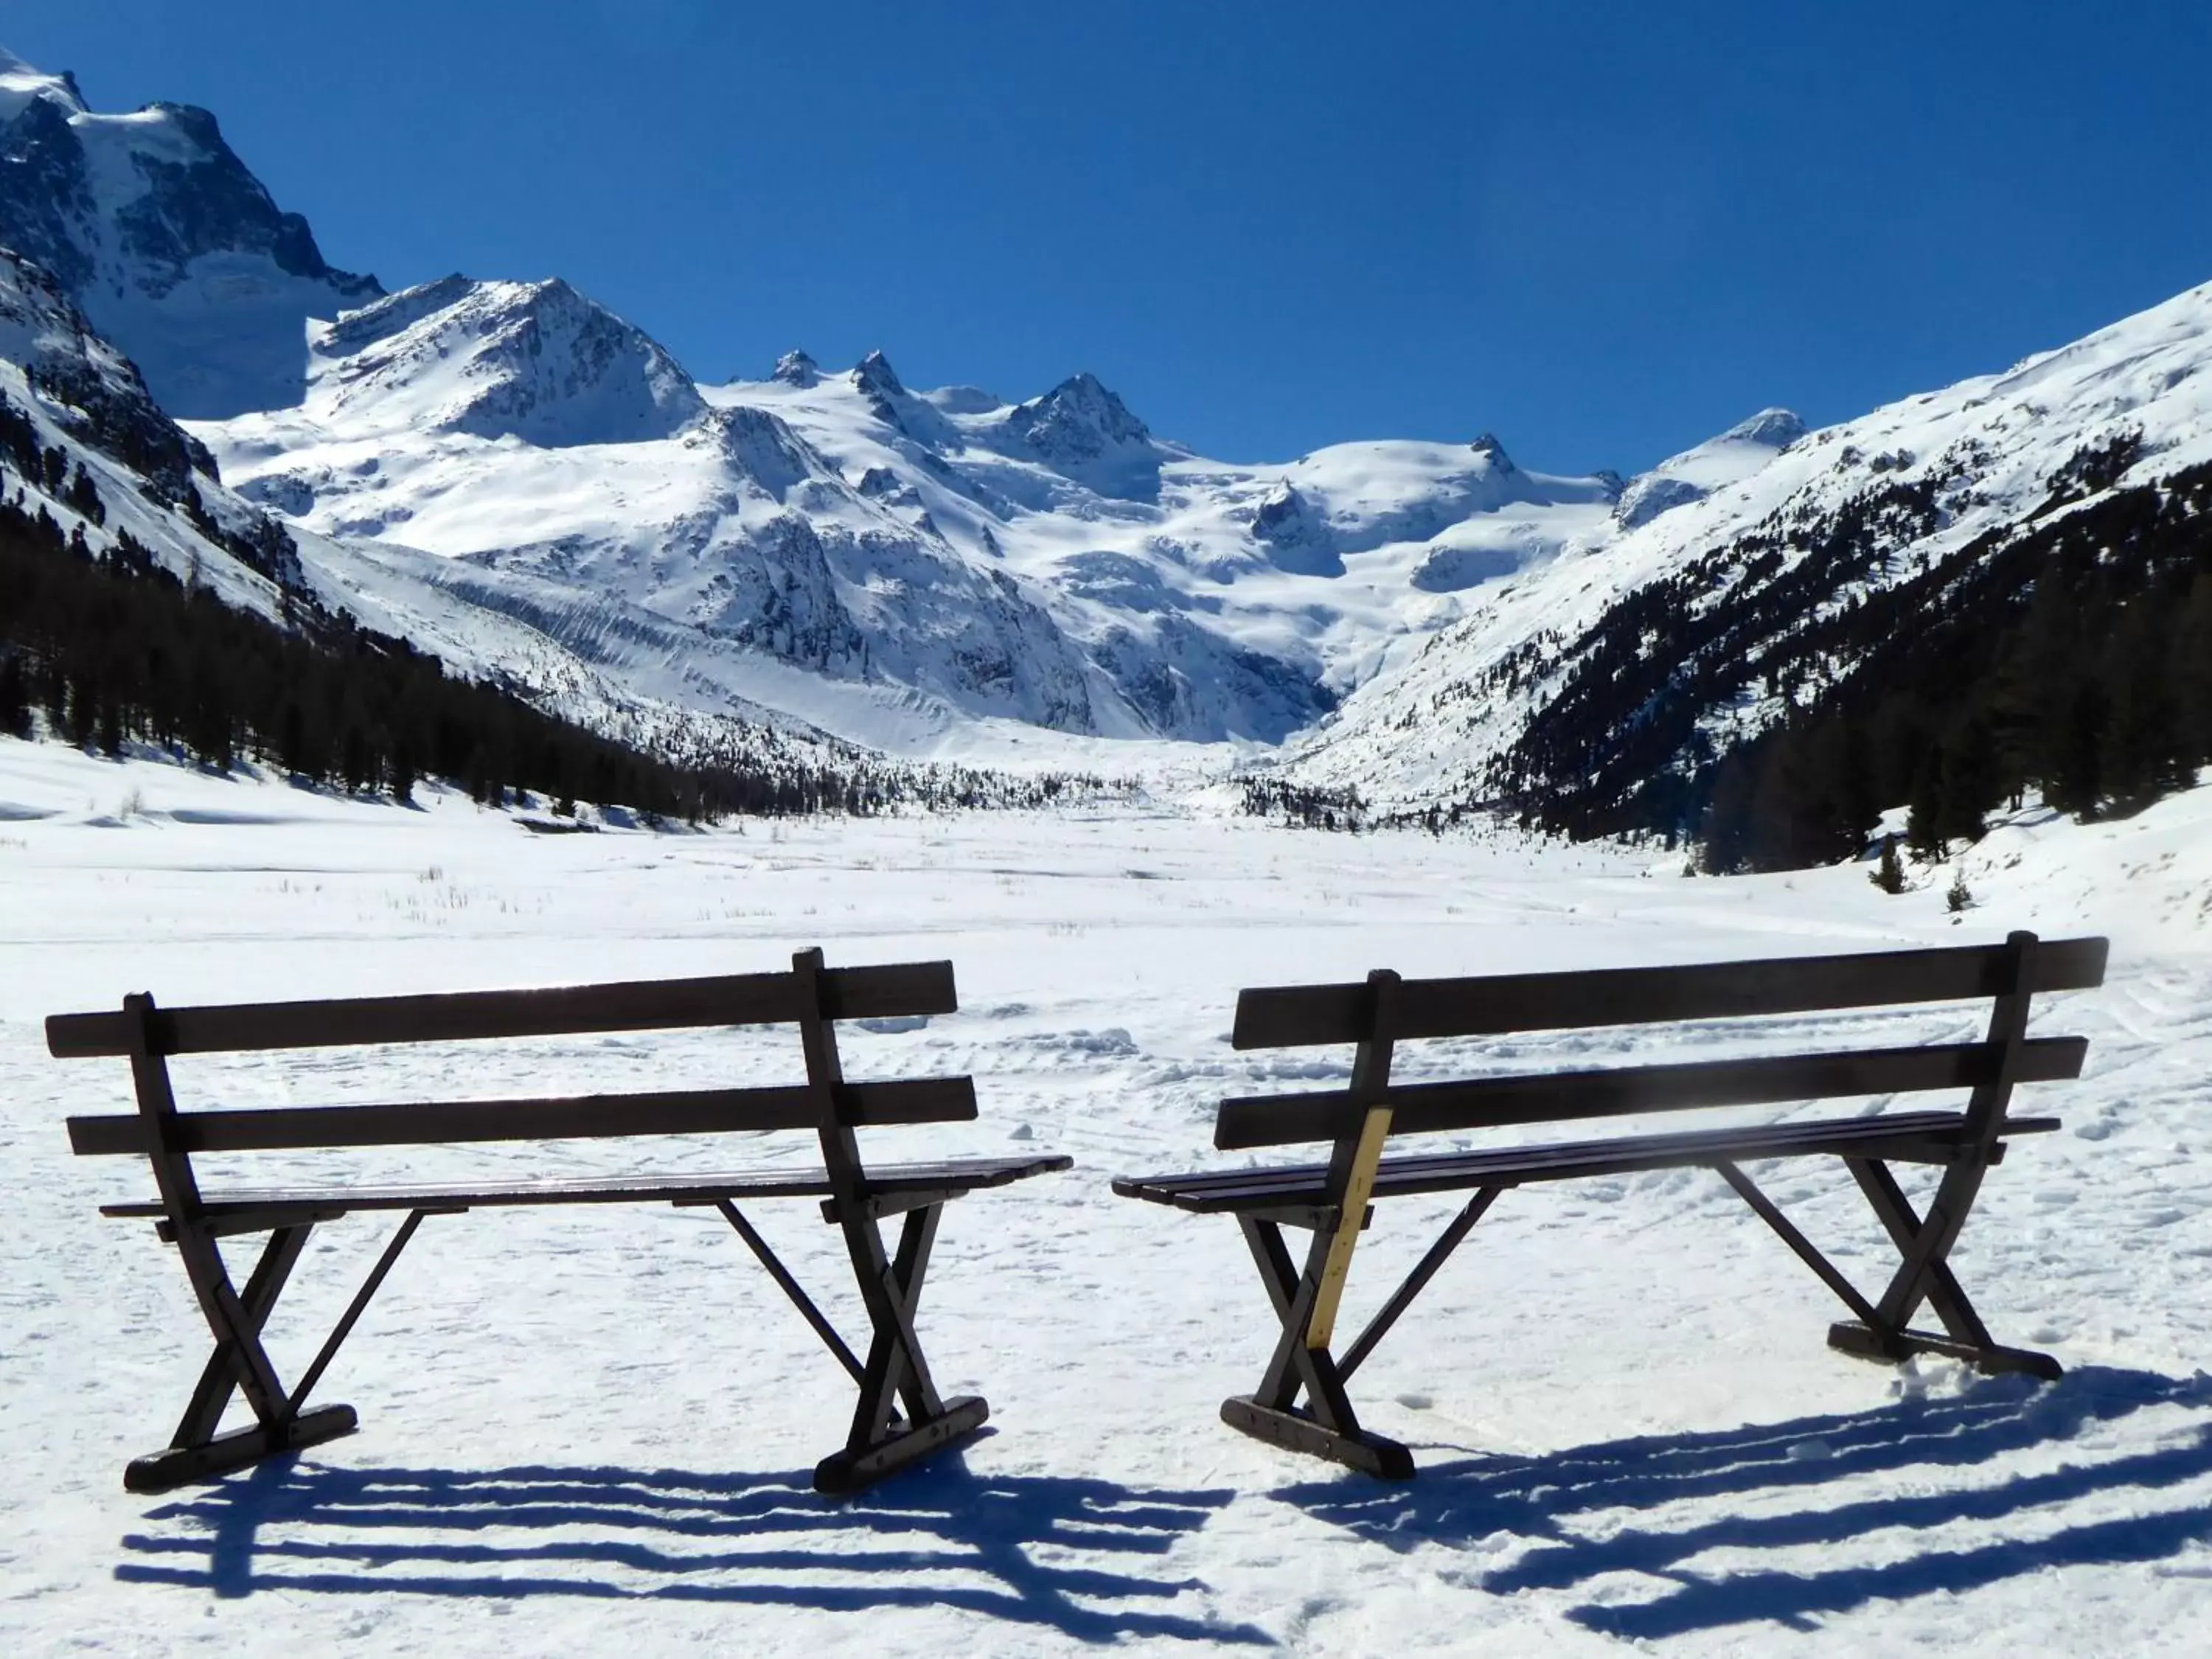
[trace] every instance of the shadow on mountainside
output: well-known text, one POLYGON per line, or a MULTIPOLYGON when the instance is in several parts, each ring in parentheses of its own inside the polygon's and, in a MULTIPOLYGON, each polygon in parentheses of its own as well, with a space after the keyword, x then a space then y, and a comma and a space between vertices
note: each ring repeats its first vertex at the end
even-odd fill
POLYGON ((1228 1490, 1139 1490, 1096 1479, 978 1475, 955 1454, 848 1501, 830 1502, 811 1491, 808 1473, 762 1474, 597 1467, 520 1467, 484 1470, 330 1468, 286 1460, 151 1510, 147 1530, 125 1535, 119 1581, 198 1586, 230 1598, 265 1591, 507 1598, 543 1595, 691 1601, 841 1610, 941 1607, 1045 1628, 1093 1644, 1146 1636, 1272 1646, 1265 1631, 1211 1616, 1205 1582, 1143 1571, 1233 1497, 1228 1490))
POLYGON ((2156 1494, 2212 1474, 2212 1380, 2090 1367, 2045 1386, 2015 1376, 1981 1382, 1955 1397, 1905 1400, 1883 1409, 1717 1432, 1620 1439, 1533 1457, 1480 1456, 1425 1466, 1414 1483, 1393 1486, 1340 1480, 1297 1484, 1273 1496, 1401 1552, 1427 1545, 1495 1552, 1503 1539, 1528 1541, 1479 1578, 1492 1594, 1589 1589, 1596 1598, 1566 1613, 1590 1630, 1644 1641, 1765 1620, 1809 1629, 1814 1616, 1941 1592, 1959 1594, 2012 1577, 2067 1566, 2157 1561, 2212 1537, 2212 1504, 2160 1506, 2156 1494), (2083 1432, 2159 1406, 2189 1413, 2149 1449, 2124 1455, 2083 1432), (1827 1566, 1840 1546, 1885 1533, 1870 1564, 1827 1566), (1577 1533, 1569 1516, 1642 1510, 1617 1528, 1577 1533), (1630 1601, 1626 1585, 1593 1586, 1613 1573, 1640 1574, 1657 1595, 1630 1601), (2067 1525, 2055 1506, 2098 1498, 2084 1520, 2067 1525), (1759 1551, 1792 1552, 1787 1565, 1743 1565, 1759 1551), (2017 1455, 2022 1471, 1996 1478, 1987 1466, 2017 1455), (2027 1537, 2005 1537, 2002 1521, 2024 1516, 2027 1537), (1676 1503, 1697 1506, 1675 1523, 1662 1517, 1676 1503), (1907 1482, 1863 1480, 1903 1474, 1907 1482))

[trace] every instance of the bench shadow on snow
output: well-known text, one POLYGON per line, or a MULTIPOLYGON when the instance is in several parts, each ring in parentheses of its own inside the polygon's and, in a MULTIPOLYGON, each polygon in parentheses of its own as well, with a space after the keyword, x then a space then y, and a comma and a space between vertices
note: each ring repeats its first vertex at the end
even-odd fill
POLYGON ((1940 1592, 1959 1594, 2014 1577, 2072 1565, 2156 1562, 2212 1537, 2212 1505, 2159 1506, 2157 1492, 2212 1474, 2212 1381, 2090 1366, 2046 1387, 2017 1376, 1981 1381, 1957 1396, 1904 1400, 1881 1410, 1713 1432, 1621 1439, 1533 1457, 1479 1456, 1425 1465, 1417 1481, 1400 1487, 1339 1479, 1279 1489, 1273 1496, 1391 1548, 1495 1547, 1510 1537, 1534 1542, 1478 1581, 1491 1593, 1576 1589, 1613 1572, 1639 1573, 1666 1583, 1656 1599, 1620 1600, 1638 1591, 1607 1586, 1567 1615, 1589 1629, 1627 1638, 1656 1639, 1763 1620, 1810 1630, 1817 1615, 1940 1592), (1958 1525, 1942 1543, 1876 1565, 1716 1568, 1685 1565, 1705 1551, 1824 1550, 1887 1528, 1917 1532, 1958 1525), (2160 1405, 2195 1413, 2160 1449, 2127 1455, 2074 1443, 2084 1431, 2160 1405), (1698 1503, 1699 1512, 1677 1524, 1625 1525, 1601 1536, 1580 1536, 1562 1521, 1579 1513, 1651 1509, 1698 1503), (1822 1488, 1871 1474, 1919 1471, 1919 1492, 1818 1503, 1822 1488), (1936 1471, 1969 1469, 2025 1453, 2037 1471, 1947 1486, 1936 1471), (2048 1507, 2087 1499, 2099 1518, 2051 1529, 2048 1507), (2026 1539, 1994 1536, 2005 1518, 2034 1510, 2026 1539), (2112 1517, 2114 1498, 2133 1512, 2112 1517), (1813 1501, 1790 1507, 1793 1491, 1813 1501))
POLYGON ((832 1502, 811 1491, 809 1471, 769 1474, 599 1467, 520 1467, 491 1469, 349 1468, 282 1460, 151 1510, 149 1530, 125 1534, 118 1581, 191 1586, 234 1598, 264 1590, 493 1599, 557 1596, 852 1610, 943 1607, 1048 1629, 1096 1644, 1139 1635, 1272 1645, 1264 1631, 1171 1605, 1209 1589, 1201 1580, 1146 1574, 1138 1564, 1164 1555, 1235 1496, 1230 1490, 1139 1490, 1102 1480, 977 1474, 955 1453, 852 1499, 832 1502))

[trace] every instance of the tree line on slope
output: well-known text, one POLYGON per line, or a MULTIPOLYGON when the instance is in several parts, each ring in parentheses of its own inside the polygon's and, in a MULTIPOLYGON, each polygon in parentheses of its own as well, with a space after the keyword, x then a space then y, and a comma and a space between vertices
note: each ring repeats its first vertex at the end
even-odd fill
POLYGON ((893 769, 856 756, 851 768, 729 755, 687 763, 610 738, 535 708, 509 688, 448 675, 437 658, 285 589, 286 626, 224 604, 210 592, 179 580, 125 531, 96 552, 80 526, 66 534, 43 502, 32 511, 22 490, 0 503, 0 732, 29 738, 41 713, 50 732, 80 746, 114 755, 135 740, 224 771, 253 759, 308 782, 408 801, 418 780, 440 776, 494 804, 534 793, 569 810, 578 799, 628 807, 652 819, 715 819, 728 814, 870 813, 904 801, 928 807, 1034 804, 1103 787, 1098 780, 1061 776, 1010 781, 963 769, 893 769))
POLYGON ((2101 496, 2139 453, 2132 434, 2077 453, 2031 517, 1880 585, 1896 549, 1940 525, 1953 474, 1869 492, 1821 522, 1769 526, 1621 601, 1592 633, 1564 685, 1493 769, 1491 782, 1525 823, 1576 837, 1644 833, 1701 842, 1700 860, 1712 872, 1797 867, 1860 854, 1886 806, 1910 803, 1908 840, 1923 855, 1982 833, 1988 814, 2036 789, 2051 806, 2084 817, 2130 811, 2188 782, 2212 757, 2212 465, 2101 496), (1713 712, 1759 694, 1780 699, 1789 714, 1759 734, 1735 742, 1713 712))

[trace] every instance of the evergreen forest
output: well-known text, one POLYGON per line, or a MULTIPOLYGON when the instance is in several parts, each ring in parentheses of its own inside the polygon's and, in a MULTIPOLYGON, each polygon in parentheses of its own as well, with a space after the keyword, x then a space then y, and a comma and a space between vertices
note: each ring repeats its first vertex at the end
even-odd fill
MULTIPOLYGON (((50 510, 20 492, 0 504, 0 732, 30 738, 42 714, 48 732, 79 746, 114 755, 139 742, 222 771, 253 761, 311 784, 409 801, 419 780, 440 777, 492 804, 541 797, 562 813, 581 800, 629 808, 651 820, 711 820, 730 814, 870 813, 902 802, 928 807, 1032 805, 1101 787, 1097 780, 1054 775, 1015 781, 960 768, 899 768, 854 755, 849 766, 770 750, 766 757, 672 756, 617 741, 538 709, 512 689, 448 674, 438 659, 285 588, 286 625, 225 604, 205 588, 186 584, 125 532, 95 552, 80 527, 65 535, 50 510)), ((40 478, 65 470, 40 458, 40 478)))
POLYGON ((1698 842, 1702 865, 1713 872, 1801 867, 1862 854, 1885 808, 1909 802, 1908 842, 1923 857, 1983 833, 1987 817, 2037 791, 2048 805, 2086 818, 2128 812, 2189 783, 2212 758, 2212 465, 2102 495, 2136 459, 2137 439, 2128 435, 2075 454, 2029 518, 1902 574, 1882 569, 1893 549, 1941 524, 1946 480, 1941 475, 1867 493, 1820 524, 1768 526, 1626 598, 1586 636, 1560 686, 1490 774, 1494 799, 1528 825, 1568 836, 1648 835, 1698 842), (1713 714, 1763 696, 1780 699, 1789 712, 1755 735, 1738 739, 1713 714))

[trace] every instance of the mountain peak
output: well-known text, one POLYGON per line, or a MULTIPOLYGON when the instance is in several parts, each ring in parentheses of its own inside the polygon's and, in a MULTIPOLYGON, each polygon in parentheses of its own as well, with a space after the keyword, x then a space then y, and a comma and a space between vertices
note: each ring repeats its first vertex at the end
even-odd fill
POLYGON ((89 111, 71 76, 49 75, 9 54, 0 57, 0 222, 8 245, 52 270, 96 328, 134 360, 162 405, 178 416, 213 418, 297 403, 305 391, 305 321, 330 319, 382 293, 374 278, 332 269, 324 259, 305 218, 282 210, 223 140, 216 117, 194 105, 155 101, 129 115, 89 111))
POLYGON ((544 447, 632 441, 671 435, 703 414, 705 404, 681 366, 652 338, 562 279, 494 283, 452 275, 341 316, 317 337, 318 367, 309 400, 330 414, 368 415, 382 422, 492 437, 514 437, 544 447))
POLYGON ((204 106, 158 99, 143 106, 138 113, 143 116, 156 116, 167 120, 197 147, 210 151, 227 148, 216 115, 204 106))
POLYGON ((1510 472, 1515 470, 1515 465, 1506 453, 1502 443, 1494 434, 1486 431, 1479 434, 1469 445, 1471 451, 1488 460, 1495 470, 1500 472, 1510 472))
POLYGON ((811 387, 819 381, 819 364, 805 350, 795 349, 783 354, 776 362, 770 377, 774 380, 801 388, 811 387))
POLYGON ((1044 395, 1015 406, 1008 422, 1048 459, 1084 461, 1095 459, 1111 447, 1149 442, 1149 429, 1131 412, 1118 396, 1087 370, 1069 377, 1044 395))
POLYGON ((905 389, 883 350, 876 349, 869 352, 852 371, 854 384, 863 392, 882 398, 902 397, 905 395, 905 389))
POLYGON ((12 120, 30 100, 42 100, 58 105, 65 114, 83 114, 88 108, 73 74, 65 70, 57 75, 42 71, 0 46, 0 125, 12 120))
POLYGON ((1672 457, 1630 483, 1617 496, 1614 520, 1622 530, 1633 530, 1668 512, 1705 498, 1716 489, 1735 483, 1756 472, 1807 433, 1805 423, 1794 411, 1770 406, 1692 449, 1672 457))
POLYGON ((1803 436, 1808 429, 1802 419, 1793 411, 1777 406, 1770 406, 1720 434, 1721 440, 1751 442, 1780 451, 1803 436))
POLYGON ((1036 459, 1059 473, 1109 497, 1150 501, 1158 498, 1161 456, 1144 423, 1097 376, 1084 371, 1068 378, 1045 394, 1012 407, 994 426, 1001 444, 1011 443, 1015 453, 1036 459))

